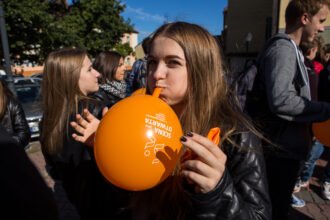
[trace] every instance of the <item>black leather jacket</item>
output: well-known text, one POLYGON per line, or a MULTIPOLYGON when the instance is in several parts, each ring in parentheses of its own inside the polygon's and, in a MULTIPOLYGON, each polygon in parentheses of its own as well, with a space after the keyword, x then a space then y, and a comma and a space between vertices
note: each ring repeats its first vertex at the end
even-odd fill
POLYGON ((123 100, 122 99, 118 97, 106 92, 106 91, 101 88, 99 88, 99 91, 92 94, 92 98, 93 98, 101 102, 106 106, 109 108, 110 108, 115 104, 121 100, 123 100))
MULTIPOLYGON (((224 143, 222 148, 227 157, 226 169, 223 177, 215 189, 209 193, 203 194, 196 194, 192 192, 187 188, 186 195, 190 199, 192 207, 189 208, 185 219, 205 219, 209 220, 228 219, 259 220, 266 220, 271 219, 271 205, 268 193, 268 189, 264 161, 260 141, 257 137, 249 133, 242 133, 235 136, 234 140, 239 146, 233 146, 228 143, 224 143)), ((91 162, 92 168, 86 169, 86 165, 79 171, 84 177, 77 175, 74 176, 67 165, 69 161, 74 161, 74 159, 64 162, 61 171, 67 174, 69 182, 76 183, 71 185, 76 188, 80 185, 82 181, 93 180, 93 188, 86 187, 82 188, 80 192, 92 192, 97 198, 92 203, 97 206, 97 211, 93 208, 94 218, 96 212, 101 216, 106 216, 112 219, 128 220, 135 219, 142 219, 144 220, 155 219, 144 216, 143 211, 140 215, 136 215, 136 211, 129 210, 130 193, 117 188, 111 184, 100 180, 100 174, 96 170, 95 164, 91 162)), ((88 147, 73 141, 68 145, 71 146, 77 144, 84 148, 88 147)), ((79 164, 87 160, 82 157, 79 164)), ((150 209, 149 204, 146 203, 146 208, 150 209)), ((174 219, 178 218, 175 213, 170 214, 176 216, 174 219)), ((61 162, 56 164, 61 166, 61 162)), ((92 157, 89 161, 93 161, 92 157)), ((65 181, 65 178, 61 180, 65 181)), ((164 182, 171 180, 169 179, 164 182)))
MULTIPOLYGON (((75 205, 80 215, 81 219, 115 219, 116 212, 115 208, 119 206, 122 207, 121 200, 126 201, 126 192, 113 186, 106 181, 97 168, 92 148, 82 143, 75 141, 72 137, 72 133, 76 133, 70 125, 68 125, 68 129, 66 130, 63 142, 63 148, 61 152, 55 155, 49 155, 44 151, 43 153, 46 160, 47 169, 52 177, 57 182, 60 180, 70 201, 75 205)), ((102 119, 102 110, 104 106, 101 102, 91 99, 86 99, 79 102, 78 107, 78 113, 82 113, 84 108, 87 108, 93 115, 99 119, 102 119)), ((69 119, 68 122, 77 120, 74 113, 69 119)))
POLYGON ((223 149, 224 152, 227 156, 227 161, 225 173, 217 187, 213 191, 206 194, 194 194, 191 196, 194 208, 191 214, 193 219, 229 219, 252 220, 271 219, 271 204, 268 193, 268 184, 267 184, 265 167, 263 155, 259 138, 248 133, 243 133, 236 136, 236 143, 239 143, 240 147, 236 147, 229 144, 224 144, 223 149))
MULTIPOLYGON (((233 146, 228 143, 224 143, 222 149, 227 156, 226 169, 222 178, 216 188, 211 192, 204 194, 195 194, 190 184, 184 184, 185 193, 181 194, 180 198, 184 197, 189 200, 180 204, 186 211, 185 217, 179 217, 178 211, 174 211, 172 206, 177 202, 170 199, 164 205, 157 207, 163 217, 159 218, 154 216, 145 216, 156 206, 152 203, 146 202, 137 210, 132 211, 134 214, 130 213, 133 217, 128 215, 124 217, 115 219, 136 220, 166 219, 205 220, 223 220, 227 219, 234 220, 267 220, 271 219, 271 204, 268 193, 268 184, 267 184, 265 167, 263 155, 259 138, 249 133, 242 133, 235 136, 235 142, 240 146, 233 146)), ((157 186, 158 189, 151 189, 150 198, 153 198, 157 202, 157 195, 162 194, 162 186, 157 186)), ((169 185, 165 182, 171 181, 170 176, 162 185, 169 185)), ((172 198, 169 192, 168 198, 172 198)))
MULTIPOLYGON (((72 138, 72 134, 77 132, 68 124, 72 121, 76 121, 76 114, 69 116, 67 128, 66 126, 63 138, 63 147, 60 153, 54 155, 50 155, 43 151, 46 161, 51 164, 54 163, 66 164, 75 167, 85 161, 89 161, 94 160, 93 155, 93 149, 90 147, 82 143, 76 141, 72 138)), ((98 101, 93 99, 84 99, 78 103, 78 113, 82 115, 83 109, 87 108, 93 115, 99 119, 103 118, 102 117, 102 110, 104 105, 98 101)), ((42 126, 41 131, 42 133, 42 126)))
POLYGON ((9 96, 8 99, 7 108, 5 113, 3 117, 0 122, 6 130, 12 136, 19 146, 20 146, 24 147, 28 145, 30 139, 30 135, 28 123, 27 123, 24 111, 20 103, 14 98, 9 96))

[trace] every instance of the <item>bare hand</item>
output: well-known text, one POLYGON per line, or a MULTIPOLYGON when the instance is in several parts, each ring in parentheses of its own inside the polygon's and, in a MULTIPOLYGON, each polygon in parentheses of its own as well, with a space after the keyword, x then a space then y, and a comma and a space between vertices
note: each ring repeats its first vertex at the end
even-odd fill
MULTIPOLYGON (((94 140, 94 136, 100 122, 97 118, 86 109, 84 109, 83 113, 83 117, 79 114, 76 115, 76 122, 70 122, 70 124, 74 129, 77 133, 73 133, 72 136, 76 141, 84 143, 89 146, 93 148, 94 140)), ((104 108, 102 112, 104 114, 103 115, 107 112, 108 108, 104 108)))
POLYGON ((207 138, 200 135, 194 133, 192 137, 184 136, 186 139, 186 141, 181 141, 187 148, 192 151, 195 157, 185 160, 182 164, 182 174, 186 179, 190 183, 195 185, 194 189, 196 193, 206 193, 212 191, 217 185, 221 179, 223 175, 225 168, 227 157, 218 146, 211 141, 207 138))

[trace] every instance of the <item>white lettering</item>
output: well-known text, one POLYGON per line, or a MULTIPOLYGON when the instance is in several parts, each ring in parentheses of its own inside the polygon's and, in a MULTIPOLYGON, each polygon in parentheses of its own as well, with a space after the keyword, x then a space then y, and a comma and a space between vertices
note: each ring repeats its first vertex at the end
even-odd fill
POLYGON ((149 125, 156 126, 158 128, 164 129, 165 130, 169 132, 172 132, 173 128, 170 126, 156 120, 151 119, 149 118, 145 118, 145 123, 149 125))
POLYGON ((159 135, 163 136, 170 139, 171 137, 171 133, 168 132, 160 129, 159 128, 155 128, 155 133, 159 135))

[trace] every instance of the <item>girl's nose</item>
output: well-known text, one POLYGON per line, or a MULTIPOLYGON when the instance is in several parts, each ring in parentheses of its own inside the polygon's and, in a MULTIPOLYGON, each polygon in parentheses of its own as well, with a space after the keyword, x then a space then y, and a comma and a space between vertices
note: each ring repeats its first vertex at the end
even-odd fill
POLYGON ((92 70, 94 75, 98 78, 102 75, 98 72, 98 71, 93 68, 92 70))
POLYGON ((166 76, 166 67, 165 69, 164 65, 160 64, 158 64, 153 73, 153 78, 156 80, 164 79, 166 76))

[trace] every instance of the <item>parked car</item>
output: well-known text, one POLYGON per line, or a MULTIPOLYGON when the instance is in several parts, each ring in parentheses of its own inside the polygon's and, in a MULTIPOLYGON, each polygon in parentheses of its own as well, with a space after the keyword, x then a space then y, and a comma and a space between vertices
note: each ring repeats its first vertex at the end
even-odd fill
MULTIPOLYGON (((5 71, 0 69, 0 80, 6 80, 7 81, 8 80, 8 76, 5 71)), ((23 76, 15 74, 12 74, 12 77, 13 79, 18 78, 23 78, 23 76)))
POLYGON ((42 79, 43 75, 42 71, 41 73, 35 73, 30 75, 29 77, 32 78, 37 78, 42 79))
POLYGON ((41 79, 37 78, 26 78, 23 77, 19 78, 14 78, 14 85, 18 99, 22 105, 26 116, 27 121, 29 126, 32 139, 39 137, 39 124, 42 118, 41 89, 41 79))

